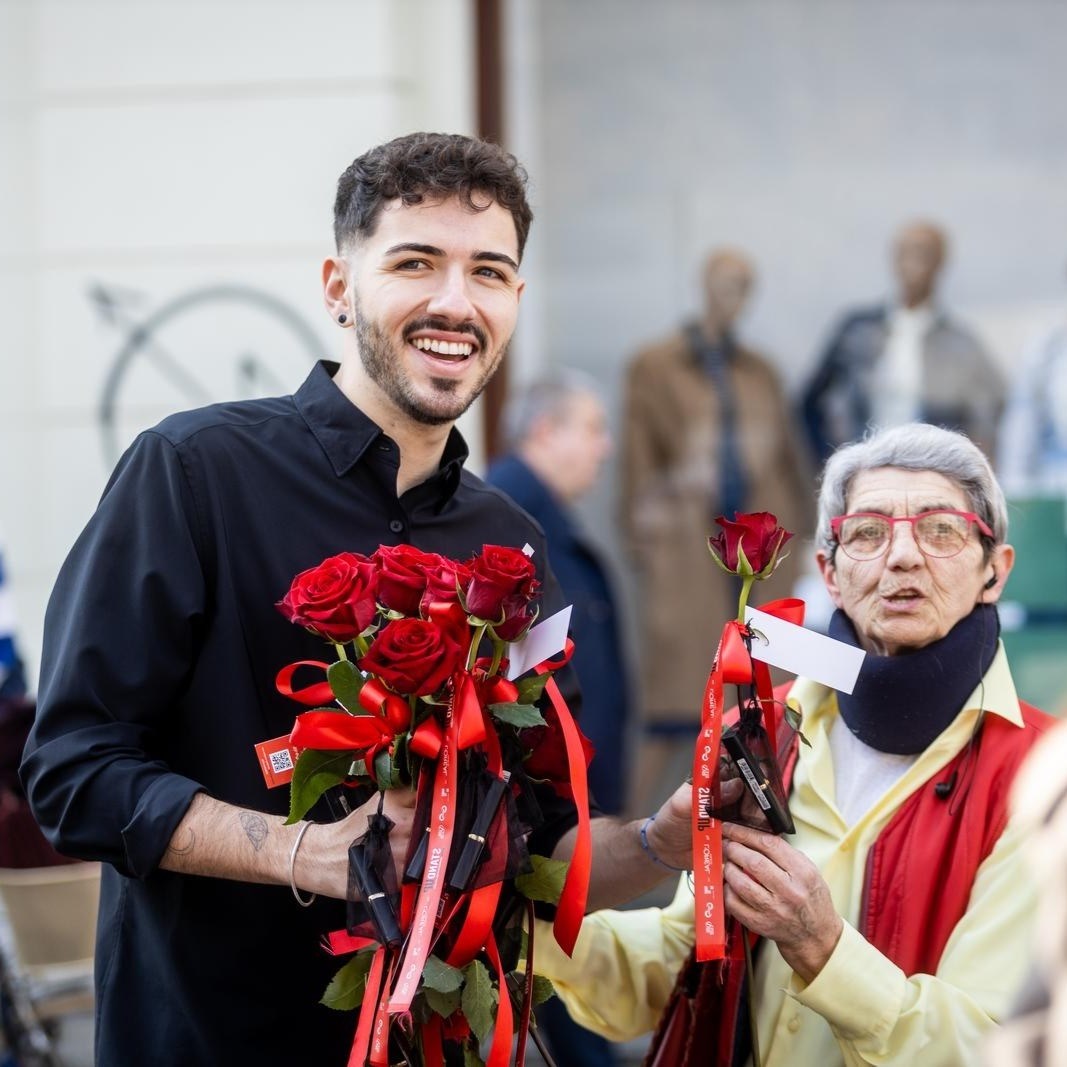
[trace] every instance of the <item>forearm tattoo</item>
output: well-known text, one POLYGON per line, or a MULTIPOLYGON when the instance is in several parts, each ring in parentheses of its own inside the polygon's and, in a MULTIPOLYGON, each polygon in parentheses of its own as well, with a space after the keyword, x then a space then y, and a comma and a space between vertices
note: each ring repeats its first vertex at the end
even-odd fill
POLYGON ((253 812, 242 811, 239 816, 240 821, 245 833, 256 852, 260 851, 266 839, 268 832, 268 824, 265 818, 260 814, 253 812))
POLYGON ((166 850, 173 854, 182 856, 190 854, 196 846, 196 837, 195 833, 191 828, 187 828, 182 837, 181 843, 173 839, 173 837, 166 850))

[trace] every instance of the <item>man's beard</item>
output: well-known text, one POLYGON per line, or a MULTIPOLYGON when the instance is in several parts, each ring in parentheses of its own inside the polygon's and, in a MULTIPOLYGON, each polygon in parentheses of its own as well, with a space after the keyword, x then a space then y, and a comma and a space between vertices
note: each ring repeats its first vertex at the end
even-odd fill
MULTIPOLYGON (((357 298, 354 302, 355 331, 363 367, 370 378, 404 415, 423 425, 436 426, 452 423, 462 415, 480 395, 501 362, 506 346, 495 359, 486 364, 481 377, 467 395, 460 394, 461 382, 450 378, 430 378, 437 404, 418 394, 404 370, 403 359, 379 325, 364 315, 357 298)), ((433 328, 448 330, 455 328, 445 323, 427 319, 407 326, 405 333, 418 329, 433 328)), ((485 353, 485 333, 476 327, 466 327, 477 338, 479 351, 485 353)))

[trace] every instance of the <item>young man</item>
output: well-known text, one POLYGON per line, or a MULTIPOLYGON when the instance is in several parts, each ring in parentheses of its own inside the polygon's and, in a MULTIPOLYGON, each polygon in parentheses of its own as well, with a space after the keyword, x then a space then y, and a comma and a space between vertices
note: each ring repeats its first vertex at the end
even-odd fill
MULTIPOLYGON (((340 365, 320 362, 294 396, 221 405, 173 416, 139 437, 116 468, 97 510, 62 569, 47 614, 39 713, 22 771, 37 818, 61 852, 105 861, 98 941, 97 1066, 257 1063, 259 1067, 344 1064, 354 1018, 317 1005, 336 963, 318 947, 322 934, 343 924, 348 844, 366 828, 360 811, 337 823, 285 827, 286 790, 267 790, 252 745, 289 732, 296 708, 273 689, 276 671, 293 660, 321 658, 321 641, 287 622, 274 608, 295 574, 340 551, 372 552, 381 544, 411 543, 426 550, 466 559, 486 541, 534 546, 548 614, 563 605, 538 527, 462 467, 468 451, 453 425, 500 363, 514 327, 523 284, 517 272, 531 219, 521 167, 495 146, 460 136, 413 134, 374 148, 356 160, 340 179, 335 210, 336 253, 323 268, 326 309, 344 333, 340 365), (297 908, 288 888, 291 873, 297 887, 319 895, 312 907, 297 908)), ((616 900, 619 883, 638 894, 664 873, 643 851, 638 826, 597 821, 598 855, 590 905, 616 900)), ((567 855, 574 810, 557 804, 535 832, 531 850, 567 855)), ((682 797, 656 824, 650 843, 661 857, 684 856, 685 808, 682 797)), ((399 852, 404 843, 403 799, 389 794, 399 852)))

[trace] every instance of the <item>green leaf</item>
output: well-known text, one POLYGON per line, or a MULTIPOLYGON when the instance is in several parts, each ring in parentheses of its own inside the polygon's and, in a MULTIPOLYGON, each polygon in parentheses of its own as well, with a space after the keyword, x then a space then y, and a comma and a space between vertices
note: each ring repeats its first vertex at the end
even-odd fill
POLYGON ((784 710, 784 717, 787 723, 797 734, 802 742, 810 748, 811 744, 801 729, 803 720, 801 711, 795 708, 790 705, 786 704, 784 710))
POLYGON ((422 974, 422 979, 425 989, 431 989, 441 993, 453 992, 460 989, 464 980, 463 971, 444 962, 436 956, 431 954, 427 958, 422 974))
POLYGON ((489 710, 496 719, 520 729, 528 727, 546 725, 545 720, 536 706, 531 704, 515 703, 500 703, 489 705, 489 710))
POLYGON ((481 1057, 477 1049, 473 1048, 470 1044, 465 1044, 463 1048, 464 1054, 464 1067, 485 1067, 485 1062, 481 1057))
POLYGON ((365 714, 359 701, 359 695, 365 681, 361 673, 354 663, 348 660, 340 660, 330 665, 327 671, 327 678, 335 696, 345 709, 354 714, 365 714))
POLYGON ((530 858, 534 869, 532 873, 519 875, 515 880, 515 886, 523 895, 532 900, 556 904, 560 898, 569 863, 565 861, 554 860, 533 854, 530 858))
POLYGON ((448 1018, 460 1007, 462 995, 459 989, 447 992, 442 992, 432 988, 424 988, 422 992, 426 1003, 434 1012, 444 1018, 448 1018))
POLYGON ((485 1039, 494 1024, 494 1011, 496 1004, 496 992, 493 988, 489 970, 478 960, 474 960, 464 968, 465 980, 461 1001, 462 1009, 474 1035, 481 1041, 485 1039))
POLYGON ((540 699, 550 677, 548 673, 537 675, 529 675, 522 678, 516 683, 518 691, 518 702, 524 704, 533 703, 540 699))
POLYGON ((342 1011, 350 1011, 360 1006, 365 992, 367 976, 373 960, 374 951, 362 951, 348 961, 337 971, 323 995, 320 1002, 327 1007, 342 1011))
POLYGON ((549 1000, 556 995, 555 989, 550 979, 544 976, 535 974, 533 977, 533 989, 532 1004, 535 1007, 549 1000))
POLYGON ((292 824, 301 820, 327 789, 339 784, 345 780, 352 761, 352 754, 350 750, 332 751, 305 749, 298 756, 290 786, 290 809, 286 824, 292 824))
POLYGON ((377 753, 374 759, 374 766, 375 776, 379 789, 396 788, 402 784, 399 770, 392 757, 388 751, 383 749, 377 753))

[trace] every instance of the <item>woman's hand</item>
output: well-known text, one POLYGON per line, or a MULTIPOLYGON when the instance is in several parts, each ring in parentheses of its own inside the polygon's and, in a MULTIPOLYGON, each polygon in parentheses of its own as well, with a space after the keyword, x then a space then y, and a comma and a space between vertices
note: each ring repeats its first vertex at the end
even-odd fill
POLYGON ((829 888, 814 863, 780 837, 733 823, 723 823, 725 903, 727 911, 751 931, 776 942, 785 961, 804 982, 813 981, 832 953, 843 930, 843 921, 833 905, 829 888))

